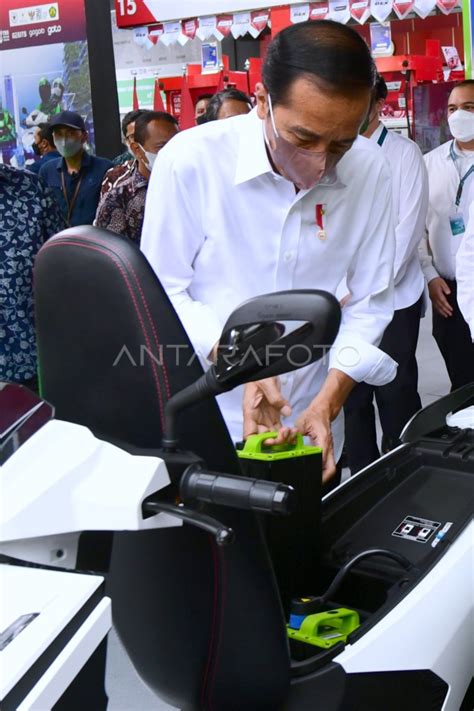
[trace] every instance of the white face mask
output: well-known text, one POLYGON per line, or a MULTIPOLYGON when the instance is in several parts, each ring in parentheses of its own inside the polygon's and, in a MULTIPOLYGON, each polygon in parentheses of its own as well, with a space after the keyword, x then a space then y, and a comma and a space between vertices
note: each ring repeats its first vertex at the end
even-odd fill
POLYGON ((152 171, 154 163, 155 163, 157 156, 157 154, 145 150, 145 148, 140 144, 139 144, 146 158, 146 166, 150 172, 152 171))
POLYGON ((462 109, 458 109, 451 114, 448 118, 449 128, 454 138, 462 142, 468 142, 474 140, 474 112, 467 111, 462 109))

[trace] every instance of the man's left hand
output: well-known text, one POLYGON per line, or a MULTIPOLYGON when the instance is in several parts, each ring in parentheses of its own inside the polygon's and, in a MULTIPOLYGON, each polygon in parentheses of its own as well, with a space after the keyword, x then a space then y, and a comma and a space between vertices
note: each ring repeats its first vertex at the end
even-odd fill
POLYGON ((319 407, 315 401, 303 412, 296 422, 296 428, 305 436, 309 436, 313 444, 322 448, 323 460, 323 483, 328 482, 336 473, 336 463, 334 455, 334 450, 331 426, 331 420, 329 411, 324 408, 319 407))

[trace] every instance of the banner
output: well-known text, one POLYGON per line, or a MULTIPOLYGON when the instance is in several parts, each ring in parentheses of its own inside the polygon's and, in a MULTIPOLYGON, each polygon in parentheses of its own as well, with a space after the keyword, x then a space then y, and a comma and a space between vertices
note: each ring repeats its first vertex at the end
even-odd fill
POLYGON ((399 20, 405 19, 407 15, 411 12, 414 6, 414 0, 393 0, 393 9, 399 20))
POLYGON ((451 13, 458 4, 458 0, 437 0, 436 4, 443 14, 448 15, 451 13))
POLYGON ((230 35, 232 29, 233 21, 233 16, 229 14, 230 15, 222 15, 218 16, 217 21, 217 28, 220 33, 222 37, 226 37, 230 35))
POLYGON ((305 3, 303 4, 295 5, 290 8, 290 18, 292 23, 295 24, 301 22, 307 21, 309 19, 310 9, 309 3, 305 3))
POLYGON ((269 10, 261 11, 258 10, 251 13, 251 27, 250 32, 255 39, 267 26, 269 19, 269 10))
POLYGON ((380 23, 384 23, 388 18, 392 10, 393 0, 371 0, 371 14, 376 21, 380 23))
POLYGON ((367 21, 370 16, 370 0, 349 0, 349 4, 350 12, 351 17, 361 24, 363 24, 367 21))
POLYGON ((83 0, 59 0, 47 3, 30 0, 0 0, 0 49, 16 49, 41 45, 78 41, 85 39, 85 17, 83 0))
POLYGON ((328 0, 320 2, 312 2, 310 6, 310 20, 323 20, 328 18, 329 12, 329 4, 328 0))
POLYGON ((84 0, 59 0, 47 3, 36 3, 29 0, 0 0, 0 65, 2 69, 0 79, 0 104, 8 119, 3 121, 8 130, 0 130, 0 161, 21 167, 30 165, 36 159, 32 147, 36 127, 41 123, 49 121, 63 110, 72 110, 82 115, 89 130, 90 143, 93 143, 93 132, 89 64, 86 38, 84 0))
POLYGON ((436 0, 415 0, 414 9, 417 14, 420 18, 425 19, 435 8, 436 4, 436 0))
POLYGON ((345 24, 349 21, 350 17, 350 13, 348 0, 329 0, 329 19, 345 24))
POLYGON ((231 31, 234 38, 235 39, 245 35, 246 33, 250 31, 251 23, 251 15, 248 11, 244 13, 235 13, 233 17, 233 23, 231 31))

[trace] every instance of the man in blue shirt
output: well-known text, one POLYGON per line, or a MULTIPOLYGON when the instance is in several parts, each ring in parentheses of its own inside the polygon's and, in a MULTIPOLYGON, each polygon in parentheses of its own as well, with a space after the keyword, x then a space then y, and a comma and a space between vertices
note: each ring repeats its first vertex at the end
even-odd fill
POLYGON ((40 159, 31 164, 26 166, 29 171, 38 174, 40 170, 48 161, 60 158, 60 155, 54 144, 53 135, 50 124, 46 123, 42 123, 34 128, 34 138, 32 146, 33 151, 40 159))
POLYGON ((69 226, 74 226, 93 223, 99 200, 101 184, 105 173, 112 165, 109 160, 88 154, 85 149, 87 137, 84 121, 79 114, 68 111, 63 111, 52 119, 51 124, 55 146, 62 157, 54 161, 50 161, 40 169, 39 175, 54 191, 65 219, 69 226))
POLYGON ((34 386, 36 371, 36 346, 33 313, 33 264, 36 253, 47 239, 63 229, 65 224, 53 195, 40 179, 31 173, 0 164, 0 381, 12 381, 34 386))

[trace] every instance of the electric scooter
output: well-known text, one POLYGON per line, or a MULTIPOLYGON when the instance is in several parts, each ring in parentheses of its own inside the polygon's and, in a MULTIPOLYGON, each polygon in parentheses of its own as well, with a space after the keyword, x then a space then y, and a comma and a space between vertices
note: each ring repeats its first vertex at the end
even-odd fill
MULTIPOLYGON (((282 293, 258 298, 237 309, 224 327, 217 364, 203 374, 199 364, 173 368, 170 359, 146 363, 140 375, 128 365, 104 378, 105 366, 125 334, 130 345, 142 341, 191 347, 165 295, 136 246, 96 229, 74 228, 54 237, 38 256, 36 274, 38 338, 44 393, 64 420, 88 426, 100 440, 126 451, 133 458, 149 457, 167 475, 159 484, 135 492, 133 525, 118 518, 98 526, 106 494, 97 504, 93 529, 115 530, 108 581, 116 628, 138 673, 157 695, 180 709, 325 709, 470 709, 473 705, 474 430, 468 418, 474 399, 474 384, 456 392, 418 413, 404 430, 403 444, 324 497, 319 514, 320 471, 304 480, 315 496, 298 496, 299 483, 292 475, 298 453, 286 452, 288 479, 243 477, 235 451, 225 431, 213 397, 240 384, 290 370, 287 353, 294 343, 331 344, 338 330, 338 302, 321 292, 282 293), (294 539, 295 517, 309 514, 318 517, 320 536, 294 539), (141 382, 121 409, 114 394, 125 376, 141 382), (135 397, 144 397, 154 388, 155 400, 143 408, 141 428, 136 428, 135 397), (125 325, 117 336, 111 320, 111 305, 118 302, 125 325), (67 354, 75 365, 65 379, 54 365, 67 354), (288 541, 305 574, 297 575, 286 550, 288 541), (93 322, 79 305, 92 298, 96 307, 93 322), (293 590, 281 577, 286 569, 299 581, 293 590), (157 528, 146 522, 167 515, 167 525, 157 528), (279 522, 279 535, 269 540, 271 522, 279 522), (49 307, 62 294, 58 313, 49 307), (146 419, 154 406, 159 417, 146 419), (86 348, 90 360, 81 360, 86 348)), ((119 497, 120 489, 109 482, 104 491, 119 497)))

